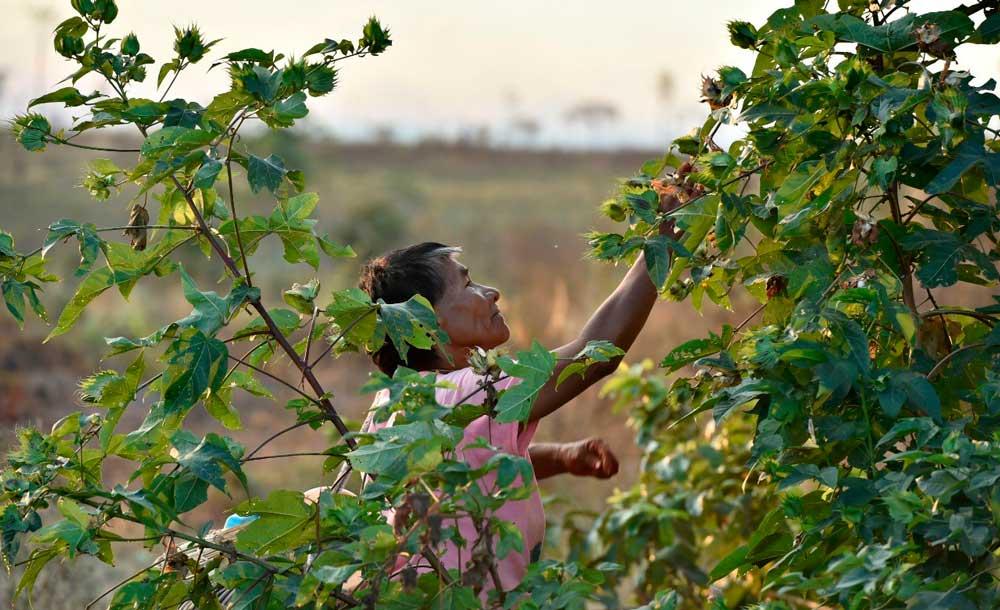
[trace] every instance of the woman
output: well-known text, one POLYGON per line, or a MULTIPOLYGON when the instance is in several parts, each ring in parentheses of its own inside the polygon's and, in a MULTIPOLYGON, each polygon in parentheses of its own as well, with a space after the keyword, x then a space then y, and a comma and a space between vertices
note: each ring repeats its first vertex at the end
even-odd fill
MULTIPOLYGON (((468 268, 456 259, 462 249, 428 242, 390 252, 369 262, 364 268, 359 285, 373 299, 398 304, 419 293, 433 304, 440 325, 451 341, 432 350, 411 349, 404 365, 417 370, 439 372, 438 379, 451 382, 456 389, 437 389, 438 403, 450 407, 463 397, 468 404, 481 404, 486 391, 475 392, 483 378, 469 367, 469 358, 475 348, 492 349, 508 341, 511 332, 498 305, 501 293, 495 288, 474 282, 468 268)), ((593 438, 566 445, 530 445, 539 421, 618 368, 621 357, 591 366, 583 376, 572 375, 556 388, 556 378, 590 340, 608 340, 626 352, 631 347, 657 299, 657 291, 649 277, 644 258, 641 254, 619 285, 596 311, 574 339, 555 350, 558 360, 554 373, 538 394, 526 423, 501 424, 484 415, 470 424, 458 449, 461 457, 475 469, 494 453, 482 448, 463 450, 464 446, 482 436, 501 451, 529 458, 537 479, 565 472, 584 476, 609 477, 617 471, 617 461, 603 440, 593 438)), ((522 580, 529 562, 537 559, 544 534, 544 511, 534 481, 534 492, 530 498, 505 504, 494 516, 514 523, 523 535, 524 553, 512 552, 497 564, 502 588, 511 589, 522 580)), ((389 340, 370 356, 381 371, 391 376, 403 362, 389 340)), ((458 519, 458 529, 471 548, 478 536, 471 519, 458 519)), ((671 190, 655 185, 661 196, 661 211, 673 210, 679 203, 671 190)), ((460 568, 460 550, 451 545, 440 559, 447 568, 460 568)), ((373 431, 392 424, 394 417, 381 424, 373 424, 370 415, 362 430, 373 431)), ((508 377, 493 385, 499 392, 519 382, 518 378, 508 377)), ((376 394, 371 411, 388 399, 387 389, 376 394)), ((677 237, 670 222, 660 224, 660 233, 677 237)), ((495 481, 490 475, 482 482, 488 489, 495 481)))

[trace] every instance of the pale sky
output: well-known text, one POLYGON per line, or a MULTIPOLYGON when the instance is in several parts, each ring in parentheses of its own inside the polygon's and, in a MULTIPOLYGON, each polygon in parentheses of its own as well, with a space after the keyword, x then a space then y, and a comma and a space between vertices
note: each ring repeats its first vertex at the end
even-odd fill
MULTIPOLYGON (((357 39, 368 16, 375 14, 392 31, 394 45, 383 55, 344 62, 338 87, 330 96, 310 101, 309 129, 330 129, 349 138, 370 135, 378 125, 392 126, 399 137, 410 140, 428 132, 449 136, 479 125, 489 125, 495 140, 511 141, 509 126, 516 117, 534 118, 543 125, 539 143, 652 146, 659 148, 703 119, 706 107, 698 103, 700 75, 727 63, 750 70, 751 53, 730 46, 724 23, 737 18, 760 25, 772 11, 792 1, 687 0, 554 1, 412 0, 170 0, 119 0, 120 15, 110 28, 115 37, 135 30, 145 51, 161 62, 172 56, 172 25, 199 24, 207 39, 224 38, 212 56, 185 72, 171 94, 207 103, 226 81, 224 69, 205 73, 212 58, 247 46, 298 54, 327 37, 357 39), (615 125, 591 131, 563 120, 564 111, 582 101, 599 101, 617 107, 622 117, 615 125), (674 95, 664 100, 658 92, 659 75, 669 73, 674 95)), ((73 13, 68 0, 0 0, 4 18, 0 68, 7 77, 0 92, 0 107, 5 117, 24 108, 27 99, 50 89, 71 71, 67 62, 52 50, 52 27, 73 13)), ((994 76, 1000 67, 1000 53, 990 47, 960 57, 978 76, 994 76)), ((937 0, 918 0, 912 6, 928 11, 937 0)), ((93 90, 99 83, 81 80, 80 90, 93 90)), ((155 84, 156 66, 152 66, 146 85, 155 84)), ((136 94, 153 96, 148 87, 136 94)))

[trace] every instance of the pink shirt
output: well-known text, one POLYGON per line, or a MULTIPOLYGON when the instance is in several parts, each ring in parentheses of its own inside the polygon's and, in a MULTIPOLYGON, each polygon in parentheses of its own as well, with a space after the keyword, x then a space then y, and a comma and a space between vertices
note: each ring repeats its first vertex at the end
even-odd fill
MULTIPOLYGON (((503 590, 511 590, 520 583, 530 562, 538 559, 545 530, 543 507, 536 483, 531 481, 532 493, 528 499, 507 502, 494 514, 498 519, 514 523, 523 536, 523 552, 512 550, 505 558, 498 560, 498 572, 503 590)), ((537 427, 537 420, 526 424, 512 423, 499 423, 485 415, 471 422, 457 448, 458 458, 476 469, 487 461, 494 452, 483 448, 463 450, 465 446, 481 437, 504 453, 515 455, 529 459, 528 447, 537 427)), ((436 388, 436 400, 441 405, 452 406, 477 388, 483 377, 468 367, 437 376, 438 381, 447 381, 455 385, 456 389, 436 388)), ((460 518, 455 520, 466 545, 462 550, 449 542, 445 543, 446 551, 440 558, 446 568, 462 568, 471 558, 471 550, 478 536, 470 518, 460 518)), ((363 431, 373 431, 392 425, 395 413, 385 422, 374 424, 368 419, 362 427, 363 431)), ((479 481, 486 492, 496 485, 496 471, 492 471, 479 481)), ((495 388, 500 391, 520 382, 520 378, 508 377, 496 383, 495 388)), ((385 403, 388 397, 388 390, 381 390, 374 397, 372 409, 385 403)), ((465 400, 465 404, 481 404, 485 398, 485 392, 481 390, 465 400)), ((401 569, 407 562, 402 557, 396 568, 401 569)), ((519 477, 513 485, 523 485, 519 477)), ((394 515, 388 514, 390 525, 394 515)), ((445 527, 452 524, 446 521, 445 527)))

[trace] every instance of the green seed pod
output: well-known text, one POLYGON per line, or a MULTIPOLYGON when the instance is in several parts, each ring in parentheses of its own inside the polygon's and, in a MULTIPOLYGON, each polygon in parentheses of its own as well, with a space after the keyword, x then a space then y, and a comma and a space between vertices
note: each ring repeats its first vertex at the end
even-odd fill
POLYGON ((730 21, 727 26, 732 44, 740 48, 751 49, 756 46, 758 35, 756 28, 751 24, 745 21, 730 21))
POLYGON ((626 211, 624 207, 614 199, 611 199, 604 202, 601 206, 601 212, 615 222, 623 222, 626 218, 626 211))
POLYGON ((140 47, 138 39, 134 33, 130 33, 123 38, 121 42, 121 53, 126 55, 133 56, 138 54, 140 47))

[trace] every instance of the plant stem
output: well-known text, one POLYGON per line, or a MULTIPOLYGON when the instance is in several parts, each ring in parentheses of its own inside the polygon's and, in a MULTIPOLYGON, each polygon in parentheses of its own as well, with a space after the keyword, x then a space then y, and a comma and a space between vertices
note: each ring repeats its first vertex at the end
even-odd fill
POLYGON ((194 226, 178 225, 169 225, 156 224, 152 225, 140 225, 128 226, 130 225, 117 226, 99 227, 95 229, 95 232, 104 232, 117 230, 134 229, 171 229, 184 230, 199 231, 200 229, 194 226))
MULTIPOLYGON (((308 364, 309 359, 314 330, 317 317, 320 309, 314 305, 307 335, 307 342, 304 354, 303 359, 308 364)), ((304 373, 299 382, 300 388, 304 383, 304 373)), ((312 365, 307 364, 310 368, 312 365)))
MULTIPOLYGON (((267 309, 258 298, 250 301, 250 305, 257 311, 277 342, 300 371, 305 375, 306 379, 319 398, 310 400, 317 403, 334 425, 342 436, 347 437, 350 431, 326 396, 326 392, 307 364, 304 362, 274 321, 267 309)), ((183 195, 210 245, 220 257, 232 275, 237 278, 243 277, 234 260, 229 255, 209 228, 191 195, 183 186, 173 173, 170 177, 176 187, 183 195)), ((344 438, 352 450, 356 444, 353 438, 344 438)), ((294 387, 282 380, 287 386, 294 387)))
POLYGON ((315 366, 322 358, 326 356, 341 339, 352 329, 366 317, 379 309, 375 306, 370 309, 347 325, 340 333, 313 362, 308 365, 310 369, 315 366))
MULTIPOLYGON (((919 315, 915 301, 911 262, 908 257, 904 257, 900 249, 896 246, 897 255, 902 273, 903 301, 915 316, 919 315)), ((898 225, 902 226, 904 224, 899 205, 898 182, 893 182, 890 186, 887 192, 893 221, 898 225)))
POLYGON ((169 557, 165 556, 163 558, 131 575, 115 584, 106 590, 86 605, 84 610, 88 610, 91 608, 102 599, 135 578, 156 567, 167 562, 168 558, 169 557))
POLYGON ((236 212, 235 195, 233 184, 231 164, 231 159, 232 147, 238 132, 245 120, 245 117, 240 119, 231 136, 228 145, 226 160, 225 164, 227 177, 228 186, 230 193, 230 205, 237 242, 244 269, 247 285, 252 287, 252 277, 248 265, 246 252, 242 240, 239 225, 239 220, 236 212))
POLYGON ((24 125, 23 129, 31 130, 40 132, 45 135, 51 137, 53 142, 58 145, 64 145, 80 149, 105 152, 139 153, 141 149, 127 149, 104 147, 100 147, 88 145, 78 144, 71 142, 67 139, 57 137, 49 131, 28 125, 24 125))
MULTIPOLYGON (((668 218, 677 212, 710 195, 719 193, 719 190, 704 192, 706 193, 693 198, 668 212, 660 214, 664 219, 668 218)), ((723 183, 719 187, 720 189, 752 175, 765 168, 771 161, 765 161, 753 169, 743 172, 737 176, 723 183)))
POLYGON ((181 62, 174 71, 174 74, 170 82, 158 101, 160 103, 162 103, 179 76, 180 72, 185 66, 181 62))
POLYGON ((257 447, 246 456, 245 460, 249 460, 266 445, 278 437, 286 433, 306 425, 320 421, 323 417, 316 417, 311 419, 299 422, 283 429, 272 435, 259 444, 257 447))
POLYGON ((997 319, 987 314, 980 313, 975 311, 951 308, 936 308, 922 313, 920 317, 942 316, 942 317, 950 315, 965 316, 976 319, 992 327, 996 325, 997 319))
POLYGON ((440 560, 430 549, 425 547, 420 553, 424 557, 446 585, 450 585, 454 582, 443 565, 440 560))
POLYGON ((277 454, 244 458, 240 461, 243 463, 253 461, 282 458, 318 456, 334 457, 336 455, 322 452, 299 452, 293 453, 277 454))
POLYGON ((932 380, 940 370, 942 370, 947 363, 956 356, 961 353, 973 349, 980 348, 985 346, 985 342, 978 342, 963 346, 950 352, 939 361, 928 373, 926 377, 928 380, 932 380))
POLYGON ((315 398, 309 395, 280 377, 250 363, 239 357, 232 354, 228 354, 229 358, 234 360, 250 369, 262 374, 292 390, 313 403, 319 404, 319 401, 315 398))

